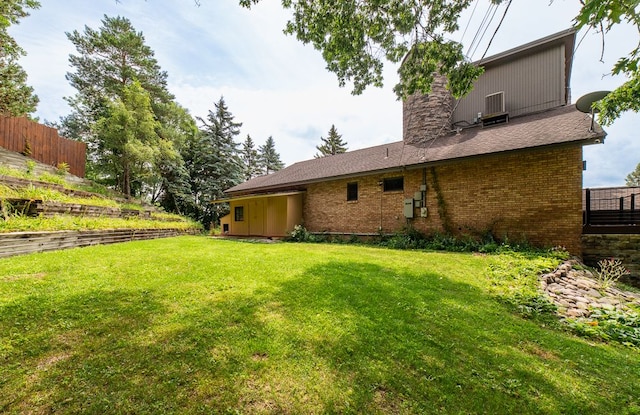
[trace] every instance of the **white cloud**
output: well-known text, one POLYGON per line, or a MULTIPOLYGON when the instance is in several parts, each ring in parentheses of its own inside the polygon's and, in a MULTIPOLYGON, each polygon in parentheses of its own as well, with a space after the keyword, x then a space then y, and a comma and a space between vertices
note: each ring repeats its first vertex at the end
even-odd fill
MULTIPOLYGON (((65 79, 69 54, 75 51, 63 33, 88 27, 98 28, 103 15, 128 17, 136 29, 144 33, 147 43, 155 52, 160 65, 169 75, 169 87, 179 102, 195 115, 205 116, 222 94, 237 121, 243 122, 241 140, 249 133, 259 145, 272 134, 283 160, 288 164, 312 157, 321 135, 325 136, 333 123, 352 149, 401 140, 402 108, 391 91, 396 76, 393 66, 386 69, 386 88, 369 90, 359 97, 351 97, 349 88, 339 88, 335 76, 327 72, 319 52, 282 33, 288 16, 278 2, 263 0, 251 10, 242 9, 235 0, 204 0, 201 7, 196 7, 191 1, 143 0, 48 0, 11 32, 30 55, 21 61, 41 101, 37 115, 53 121, 69 112, 62 96, 72 96, 74 91, 65 79)), ((550 5, 546 2, 514 2, 493 41, 488 56, 568 28, 580 5, 574 0, 554 0, 550 5)), ((610 128, 605 145, 588 147, 585 151, 588 169, 584 177, 585 186, 622 185, 625 177, 640 160, 639 141, 635 136, 640 127, 637 114, 627 114, 610 128)), ((600 63, 600 37, 590 32, 577 50, 573 64, 572 91, 574 100, 588 91, 612 89, 623 82, 622 78, 604 77, 617 58, 626 54, 634 47, 637 34, 630 27, 614 29, 607 37, 604 63, 600 63)), ((467 45, 471 41, 488 5, 488 0, 480 0, 464 40, 467 45)), ((483 53, 504 9, 504 2, 476 53, 475 60, 483 53)), ((468 10, 459 21, 463 30, 471 14, 468 10)))

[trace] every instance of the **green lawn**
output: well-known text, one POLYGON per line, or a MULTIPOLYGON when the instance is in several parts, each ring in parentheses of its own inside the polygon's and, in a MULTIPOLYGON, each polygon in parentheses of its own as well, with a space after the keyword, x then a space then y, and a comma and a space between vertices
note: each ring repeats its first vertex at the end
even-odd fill
POLYGON ((400 251, 343 245, 299 244, 262 244, 194 237, 175 238, 78 249, 0 259, 0 413, 151 413, 282 413, 609 414, 640 413, 640 354, 638 350, 584 340, 538 320, 528 320, 515 313, 513 307, 496 299, 496 290, 506 287, 498 278, 516 281, 523 270, 532 274, 555 262, 544 257, 526 259, 517 255, 480 255, 400 251))

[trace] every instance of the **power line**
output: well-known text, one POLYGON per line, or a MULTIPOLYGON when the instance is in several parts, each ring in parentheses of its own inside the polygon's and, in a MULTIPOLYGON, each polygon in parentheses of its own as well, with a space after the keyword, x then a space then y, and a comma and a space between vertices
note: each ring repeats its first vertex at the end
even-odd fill
POLYGON ((470 17, 464 30, 462 36, 460 40, 460 43, 462 43, 472 20, 476 10, 479 0, 475 0, 475 4, 470 17))
POLYGON ((498 9, 497 5, 493 10, 493 14, 492 14, 490 19, 485 27, 483 32, 471 56, 475 55, 476 52, 482 40, 485 36, 495 16, 498 9))
POLYGON ((467 52, 467 56, 471 59, 477 50, 489 27, 494 18, 497 11, 498 6, 492 2, 488 8, 482 21, 467 52))
POLYGON ((492 36, 481 58, 482 59, 485 57, 490 47, 492 42, 501 26, 501 25, 505 18, 510 6, 513 0, 509 0, 503 14, 501 19, 492 36))

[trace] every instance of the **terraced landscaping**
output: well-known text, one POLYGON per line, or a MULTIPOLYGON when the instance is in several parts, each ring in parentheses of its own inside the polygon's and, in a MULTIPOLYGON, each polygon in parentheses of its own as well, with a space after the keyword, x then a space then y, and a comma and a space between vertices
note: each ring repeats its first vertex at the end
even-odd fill
POLYGON ((77 180, 67 182, 65 173, 58 175, 45 172, 38 175, 2 164, 0 171, 0 257, 80 246, 111 243, 197 233, 201 231, 200 225, 181 216, 166 213, 139 202, 123 199, 105 189, 89 183, 79 184, 77 180))

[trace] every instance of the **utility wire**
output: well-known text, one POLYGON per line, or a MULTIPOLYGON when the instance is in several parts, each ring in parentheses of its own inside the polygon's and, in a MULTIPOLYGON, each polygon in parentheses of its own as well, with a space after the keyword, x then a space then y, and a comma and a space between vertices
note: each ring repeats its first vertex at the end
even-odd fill
POLYGON ((483 18, 482 19, 480 24, 470 44, 466 54, 468 57, 471 51, 471 50, 478 39, 478 35, 479 36, 492 8, 495 5, 491 4, 490 4, 483 18))
POLYGON ((492 43, 492 42, 501 26, 505 18, 510 6, 513 0, 509 0, 503 14, 501 19, 492 36, 481 58, 482 59, 485 57, 492 43))
POLYGON ((461 45, 462 44, 467 31, 469 27, 475 13, 479 0, 475 0, 475 4, 470 17, 464 30, 462 36, 460 40, 461 45))
POLYGON ((493 9, 493 13, 492 13, 491 17, 484 28, 484 30, 477 43, 473 51, 470 56, 476 55, 475 54, 477 50, 480 45, 481 41, 485 36, 487 31, 493 20, 498 9, 496 5, 493 9))

